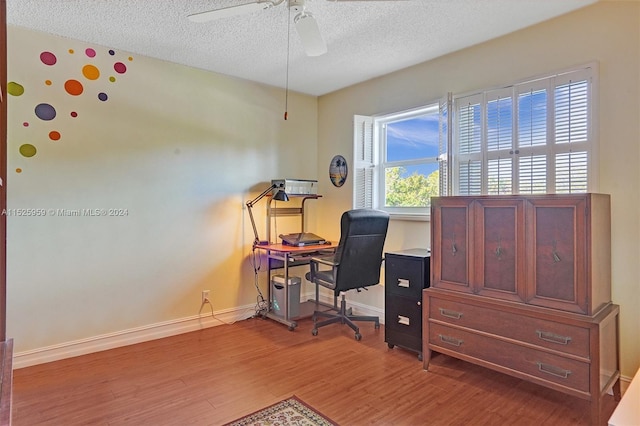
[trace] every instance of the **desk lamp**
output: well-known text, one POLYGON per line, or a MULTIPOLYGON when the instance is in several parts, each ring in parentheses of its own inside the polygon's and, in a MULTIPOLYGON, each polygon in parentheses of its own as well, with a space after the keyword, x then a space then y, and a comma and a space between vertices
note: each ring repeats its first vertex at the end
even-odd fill
MULTIPOLYGON (((270 244, 268 240, 261 241, 259 238, 254 218, 252 212, 253 206, 263 198, 270 192, 274 189, 280 187, 274 183, 268 188, 254 199, 246 203, 250 218, 254 234, 254 245, 265 245, 270 244)), ((273 195, 273 199, 277 201, 289 201, 289 198, 285 191, 280 189, 273 195)))

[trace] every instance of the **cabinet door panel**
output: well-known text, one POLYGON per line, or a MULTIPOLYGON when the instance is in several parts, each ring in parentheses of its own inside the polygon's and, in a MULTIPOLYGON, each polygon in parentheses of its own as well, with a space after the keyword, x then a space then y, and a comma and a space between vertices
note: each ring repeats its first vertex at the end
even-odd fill
POLYGON ((524 203, 522 199, 509 199, 505 200, 479 200, 478 205, 476 223, 477 267, 475 281, 478 293, 486 296, 517 301, 524 301, 526 294, 524 287, 525 272, 524 267, 524 203))
POLYGON ((473 246, 473 238, 472 229, 473 219, 471 206, 472 200, 462 197, 432 199, 432 256, 431 254, 433 272, 431 286, 446 288, 459 291, 471 292, 471 272, 473 268, 473 256, 468 256, 473 246))
POLYGON ((582 313, 587 313, 586 274, 585 264, 586 250, 585 200, 581 197, 565 198, 553 198, 533 201, 530 215, 532 228, 531 232, 532 240, 530 245, 531 271, 532 276, 530 284, 529 303, 536 305, 582 313))

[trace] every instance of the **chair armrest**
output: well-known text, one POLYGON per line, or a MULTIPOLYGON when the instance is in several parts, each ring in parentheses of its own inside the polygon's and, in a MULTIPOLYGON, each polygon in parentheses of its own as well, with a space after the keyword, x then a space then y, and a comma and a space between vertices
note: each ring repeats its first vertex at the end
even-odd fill
POLYGON ((312 257, 309 262, 313 262, 334 267, 339 265, 339 262, 336 262, 333 255, 329 256, 321 257, 312 257))

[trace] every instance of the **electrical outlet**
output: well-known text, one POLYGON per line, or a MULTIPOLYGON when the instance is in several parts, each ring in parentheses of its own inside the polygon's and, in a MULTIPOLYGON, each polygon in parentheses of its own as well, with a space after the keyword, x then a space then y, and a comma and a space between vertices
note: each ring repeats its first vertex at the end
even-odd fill
POLYGON ((203 304, 206 303, 210 303, 210 298, 209 300, 210 294, 210 290, 202 290, 201 299, 203 300, 201 300, 203 304))

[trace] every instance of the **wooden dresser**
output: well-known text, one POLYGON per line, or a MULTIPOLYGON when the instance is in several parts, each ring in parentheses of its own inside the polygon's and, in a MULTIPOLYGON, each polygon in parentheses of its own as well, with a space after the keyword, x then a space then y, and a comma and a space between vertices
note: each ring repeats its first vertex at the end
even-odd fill
POLYGON ((431 287, 423 291, 423 344, 424 368, 428 369, 432 351, 439 352, 591 401, 592 424, 599 424, 603 396, 612 387, 616 398, 620 398, 618 347, 618 323, 619 307, 611 303, 610 198, 603 194, 569 194, 563 195, 449 197, 433 198, 431 212, 431 287))

